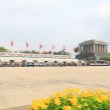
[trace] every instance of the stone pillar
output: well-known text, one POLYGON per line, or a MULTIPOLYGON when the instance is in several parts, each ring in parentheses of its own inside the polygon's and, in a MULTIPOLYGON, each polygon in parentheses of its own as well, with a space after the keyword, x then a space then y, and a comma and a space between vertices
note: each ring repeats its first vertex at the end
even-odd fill
POLYGON ((95 44, 95 52, 97 55, 98 51, 98 46, 99 45, 95 44))
POLYGON ((89 54, 89 45, 87 45, 87 54, 89 54))
POLYGON ((89 55, 91 52, 91 45, 89 45, 89 55))
POLYGON ((87 45, 87 55, 89 52, 89 45, 87 45))
POLYGON ((81 52, 81 54, 84 54, 84 46, 82 45, 80 46, 81 52))
POLYGON ((97 44, 98 48, 98 55, 99 53, 99 44, 97 44))
POLYGON ((104 53, 104 44, 103 46, 103 55, 104 53))
POLYGON ((99 43, 98 46, 98 54, 100 54, 100 49, 101 51, 100 45, 99 43))
POLYGON ((98 55, 100 52, 100 45, 98 43, 98 55))
POLYGON ((86 50, 86 45, 84 46, 85 50, 84 54, 86 54, 87 48, 86 50))
POLYGON ((83 48, 82 50, 83 46, 81 44, 80 49, 82 55, 83 50, 83 48))
POLYGON ((102 45, 102 54, 104 54, 104 45, 102 45))
POLYGON ((103 45, 103 54, 105 54, 105 45, 103 45))
POLYGON ((108 46, 106 44, 106 55, 108 52, 108 46))
POLYGON ((99 54, 102 54, 102 46, 103 45, 99 44, 99 54))
POLYGON ((99 44, 97 44, 97 54, 99 54, 99 44))
POLYGON ((88 52, 88 46, 86 44, 86 55, 88 52))
POLYGON ((96 44, 93 44, 93 53, 96 53, 96 44))
POLYGON ((85 45, 83 45, 83 54, 85 54, 85 45))
POLYGON ((87 45, 85 45, 85 54, 87 54, 87 45))
POLYGON ((107 49, 107 45, 105 45, 105 54, 109 53, 108 52, 107 49))
POLYGON ((93 44, 91 44, 91 54, 93 54, 93 44))
POLYGON ((80 46, 80 52, 82 55, 83 50, 82 52, 82 46, 80 46))
POLYGON ((90 52, 90 46, 88 44, 88 55, 90 52))
POLYGON ((92 52, 92 45, 90 45, 90 55, 92 52))
POLYGON ((102 45, 100 45, 100 54, 102 54, 102 45))
POLYGON ((103 45, 101 45, 101 54, 103 54, 103 45))

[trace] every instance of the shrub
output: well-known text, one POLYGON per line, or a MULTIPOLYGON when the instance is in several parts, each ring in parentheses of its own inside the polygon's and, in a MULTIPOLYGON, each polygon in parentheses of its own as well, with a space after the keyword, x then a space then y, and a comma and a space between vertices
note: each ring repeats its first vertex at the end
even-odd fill
POLYGON ((110 61, 110 55, 108 56, 104 56, 99 59, 104 60, 110 61))
POLYGON ((99 89, 95 90, 88 89, 84 91, 81 91, 83 90, 76 88, 78 89, 73 89, 69 88, 67 89, 62 92, 57 92, 52 96, 51 96, 48 98, 36 99, 32 101, 32 105, 31 110, 110 110, 110 92, 106 92, 106 94, 103 90, 99 89))

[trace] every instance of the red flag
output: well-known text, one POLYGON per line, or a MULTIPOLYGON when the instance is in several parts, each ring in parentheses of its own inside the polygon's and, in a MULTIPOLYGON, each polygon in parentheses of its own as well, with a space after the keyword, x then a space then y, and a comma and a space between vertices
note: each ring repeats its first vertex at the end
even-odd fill
POLYGON ((30 47, 29 46, 29 43, 28 42, 24 43, 26 44, 26 48, 30 47))
POLYGON ((14 46, 14 42, 12 41, 11 40, 10 46, 14 47, 12 46, 14 46))
POLYGON ((66 49, 66 47, 64 45, 63 48, 64 52, 66 49))
POLYGON ((43 46, 41 43, 39 46, 39 48, 40 50, 43 46))
POLYGON ((53 51, 55 48, 55 46, 53 44, 52 47, 53 51))

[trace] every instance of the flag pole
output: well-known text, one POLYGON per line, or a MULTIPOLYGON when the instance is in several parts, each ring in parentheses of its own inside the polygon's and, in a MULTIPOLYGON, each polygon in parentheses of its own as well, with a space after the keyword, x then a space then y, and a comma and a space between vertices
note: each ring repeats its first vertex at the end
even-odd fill
POLYGON ((12 54, 14 52, 12 46, 13 48, 14 42, 12 40, 10 43, 11 49, 12 54))
POLYGON ((53 44, 52 47, 52 58, 54 54, 53 52, 55 48, 53 44))
POLYGON ((25 42, 26 49, 26 51, 28 47, 29 49, 29 43, 27 42, 25 42))
POLYGON ((39 53, 40 51, 43 47, 43 46, 40 42, 39 49, 39 53))

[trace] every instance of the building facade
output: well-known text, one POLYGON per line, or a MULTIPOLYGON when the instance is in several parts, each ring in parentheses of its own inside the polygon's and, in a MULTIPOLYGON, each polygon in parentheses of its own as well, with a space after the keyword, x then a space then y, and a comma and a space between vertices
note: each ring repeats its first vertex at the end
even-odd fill
POLYGON ((98 59, 102 56, 107 55, 108 51, 108 43, 106 42, 95 40, 88 40, 90 41, 85 41, 79 44, 80 49, 80 53, 76 56, 78 59, 89 60, 94 60, 98 59))
POLYGON ((10 58, 16 57, 29 58, 58 58, 63 59, 61 58, 66 59, 71 58, 71 55, 61 55, 47 54, 39 54, 25 53, 21 53, 7 52, 0 52, 0 57, 12 57, 10 58))
POLYGON ((61 63, 61 64, 65 62, 70 63, 74 62, 72 63, 78 65, 79 65, 79 60, 78 59, 74 59, 70 56, 72 55, 60 55, 46 54, 35 54, 25 53, 21 53, 7 52, 0 52, 0 66, 3 64, 9 64, 11 62, 18 63, 25 62, 23 61, 28 62, 36 62, 41 63, 48 62, 48 64, 51 64, 55 62, 61 63))

